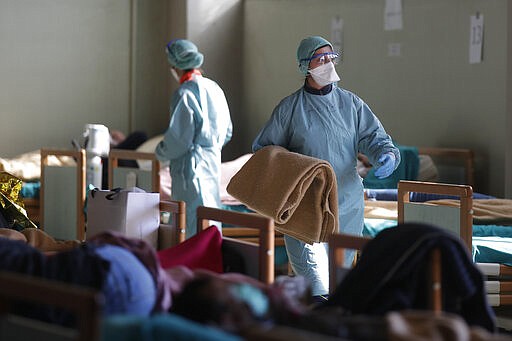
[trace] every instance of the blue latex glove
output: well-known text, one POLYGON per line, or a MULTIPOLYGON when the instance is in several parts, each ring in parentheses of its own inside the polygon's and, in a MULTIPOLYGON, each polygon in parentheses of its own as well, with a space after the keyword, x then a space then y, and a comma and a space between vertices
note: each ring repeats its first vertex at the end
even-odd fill
POLYGON ((374 174, 378 179, 382 179, 387 177, 391 175, 393 172, 395 168, 396 159, 393 153, 386 153, 382 155, 381 155, 378 161, 381 165, 374 173, 374 174))

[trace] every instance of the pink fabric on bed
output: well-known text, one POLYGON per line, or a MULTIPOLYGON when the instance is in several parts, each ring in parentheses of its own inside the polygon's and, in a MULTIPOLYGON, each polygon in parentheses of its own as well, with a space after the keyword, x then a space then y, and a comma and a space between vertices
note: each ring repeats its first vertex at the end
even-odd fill
POLYGON ((191 269, 205 269, 219 273, 223 273, 222 251, 221 253, 222 236, 216 226, 211 226, 194 236, 177 245, 167 249, 156 252, 161 265, 165 269, 177 266, 185 266, 191 269))

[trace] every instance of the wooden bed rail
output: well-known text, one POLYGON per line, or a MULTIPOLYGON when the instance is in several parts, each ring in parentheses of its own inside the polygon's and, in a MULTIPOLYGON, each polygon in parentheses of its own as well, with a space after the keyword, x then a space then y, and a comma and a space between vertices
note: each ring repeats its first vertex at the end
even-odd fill
POLYGON ((111 149, 109 153, 108 159, 109 163, 108 170, 108 188, 112 189, 114 181, 114 168, 119 167, 119 160, 147 160, 151 162, 151 179, 152 185, 151 192, 160 192, 160 177, 159 172, 160 168, 159 163, 154 153, 139 152, 132 150, 115 149, 111 149))
POLYGON ((159 226, 158 245, 158 249, 164 249, 178 244, 184 241, 186 237, 186 203, 183 201, 161 200, 159 206, 161 214, 164 213, 169 213, 170 217, 168 222, 161 222, 159 226))
MULTIPOLYGON (((237 226, 251 228, 259 230, 259 259, 258 263, 259 269, 259 280, 265 283, 272 283, 274 278, 274 235, 275 235, 273 219, 254 213, 245 213, 201 206, 197 208, 197 231, 199 232, 211 226, 211 221, 216 221, 237 226)), ((242 243, 244 241, 238 241, 242 243)), ((255 244, 247 242, 249 244, 255 244)))
POLYGON ((409 193, 414 192, 419 193, 436 194, 456 196, 460 198, 460 222, 461 226, 460 233, 460 237, 471 251, 472 239, 472 227, 473 213, 472 209, 473 203, 473 191, 471 186, 467 185, 457 185, 438 183, 411 181, 400 180, 398 184, 398 223, 400 224, 405 222, 404 209, 405 203, 410 202, 409 193))
POLYGON ((336 274, 339 267, 343 266, 345 258, 344 251, 346 249, 362 251, 364 247, 372 238, 367 237, 344 234, 334 234, 330 236, 329 243, 328 255, 329 263, 329 289, 330 293, 332 293, 337 284, 337 278, 336 274))
POLYGON ((0 272, 0 315, 7 315, 15 307, 16 303, 20 301, 43 304, 68 310, 76 316, 78 335, 76 340, 85 341, 99 340, 100 334, 101 313, 104 301, 102 294, 95 290, 84 287, 80 287, 66 283, 21 274, 6 272, 0 272))
POLYGON ((466 184, 474 187, 474 153, 471 149, 457 148, 426 147, 418 147, 418 153, 421 155, 427 155, 435 158, 436 157, 453 160, 458 160, 463 163, 464 167, 465 176, 466 184))

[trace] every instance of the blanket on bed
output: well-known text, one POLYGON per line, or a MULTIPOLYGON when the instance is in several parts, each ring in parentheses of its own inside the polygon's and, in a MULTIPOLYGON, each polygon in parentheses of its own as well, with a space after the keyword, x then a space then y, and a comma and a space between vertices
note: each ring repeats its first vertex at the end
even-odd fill
MULTIPOLYGON (((489 225, 493 224, 498 225, 512 225, 512 199, 473 199, 473 223, 481 225, 489 225)), ((428 201, 428 203, 459 207, 459 200, 447 199, 442 199, 440 200, 434 200, 428 201)))
MULTIPOLYGON (((25 181, 29 181, 38 180, 40 177, 41 163, 40 150, 37 150, 21 154, 13 158, 0 158, 0 170, 8 172, 25 181)), ((60 156, 50 155, 47 161, 49 166, 72 166, 76 164, 73 158, 66 156, 60 156)))
POLYGON ((334 171, 328 162, 311 157, 288 151, 284 148, 277 146, 267 146, 256 152, 233 177, 226 188, 229 193, 253 210, 274 219, 277 231, 294 237, 307 243, 320 242, 326 242, 329 236, 338 230, 338 205, 336 179, 334 171))
POLYGON ((383 219, 387 219, 398 220, 398 213, 397 209, 398 205, 397 201, 381 201, 365 200, 364 215, 365 218, 383 219))
MULTIPOLYGON (((512 199, 473 199, 473 224, 480 225, 505 225, 512 226, 512 199)), ((365 218, 386 219, 397 219, 397 201, 375 201, 367 200, 365 203, 365 218)), ((455 207, 459 207, 459 200, 455 199, 442 199, 438 200, 428 200, 429 204, 443 205, 455 207)))

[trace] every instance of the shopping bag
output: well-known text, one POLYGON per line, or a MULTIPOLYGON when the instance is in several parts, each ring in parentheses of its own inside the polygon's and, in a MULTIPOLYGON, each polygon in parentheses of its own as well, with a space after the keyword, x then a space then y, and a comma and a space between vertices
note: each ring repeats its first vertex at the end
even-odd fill
POLYGON ((87 200, 87 215, 86 238, 89 238, 101 232, 108 231, 113 231, 118 232, 128 237, 143 239, 156 248, 158 244, 158 230, 160 219, 160 212, 159 208, 160 194, 147 192, 139 188, 135 187, 127 189, 102 190, 94 189, 89 192, 87 200))

